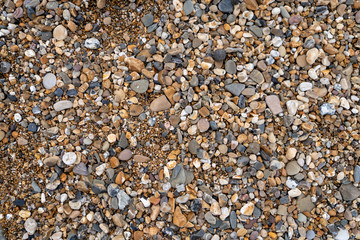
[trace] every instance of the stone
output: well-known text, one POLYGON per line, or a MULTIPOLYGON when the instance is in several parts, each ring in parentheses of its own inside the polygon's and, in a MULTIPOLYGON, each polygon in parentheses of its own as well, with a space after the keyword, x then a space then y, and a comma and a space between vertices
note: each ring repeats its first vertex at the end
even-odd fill
POLYGON ((350 235, 347 229, 340 228, 335 237, 335 240, 348 240, 350 237, 350 235))
POLYGON ((300 172, 301 168, 298 164, 297 161, 292 161, 288 163, 287 162, 286 169, 286 173, 291 176, 294 175, 298 174, 300 172))
POLYGON ((126 58, 125 61, 126 62, 128 66, 130 71, 134 71, 140 73, 141 73, 142 70, 145 69, 145 65, 144 64, 140 59, 134 58, 126 58))
POLYGON ((306 60, 309 65, 310 65, 314 64, 318 57, 319 57, 319 53, 320 53, 318 49, 317 48, 313 48, 309 50, 308 50, 306 54, 306 60))
POLYGON ((259 9, 258 2, 257 4, 256 0, 244 0, 244 1, 246 5, 247 9, 251 10, 255 10, 254 11, 259 9))
POLYGON ((354 177, 354 181, 355 183, 359 183, 360 181, 360 166, 358 165, 356 165, 354 169, 354 175, 353 173, 354 177))
POLYGON ((134 91, 141 94, 141 93, 145 93, 148 89, 149 85, 149 81, 147 80, 137 80, 139 81, 135 81, 131 83, 130 88, 134 91))
POLYGON ((49 157, 43 160, 44 164, 49 167, 53 167, 54 166, 60 161, 60 157, 56 156, 53 156, 49 157))
POLYGON ((251 26, 249 27, 250 31, 251 31, 259 38, 261 38, 263 36, 263 32, 261 28, 257 26, 253 25, 255 26, 251 26))
POLYGON ((205 220, 209 223, 214 225, 215 223, 216 225, 216 217, 215 217, 209 212, 208 211, 205 215, 205 220))
POLYGON ((185 15, 189 15, 193 12, 194 8, 194 4, 193 4, 192 0, 187 0, 183 5, 183 10, 185 14, 185 15))
POLYGON ((296 155, 297 151, 297 149, 295 148, 288 148, 286 154, 286 158, 289 160, 293 159, 296 155))
POLYGON ((300 212, 310 212, 315 208, 315 204, 311 201, 311 197, 309 195, 305 197, 305 196, 302 197, 300 196, 297 201, 297 206, 300 212))
POLYGON ((258 84, 262 84, 264 82, 264 78, 262 73, 258 70, 254 69, 256 70, 254 70, 250 73, 249 78, 258 84))
POLYGON ((233 84, 229 84, 225 86, 225 89, 235 96, 240 96, 240 95, 245 88, 245 85, 244 84, 236 83, 231 83, 233 84))
POLYGON ((187 221, 186 217, 182 214, 180 207, 176 207, 175 210, 173 217, 173 222, 176 226, 180 227, 184 227, 187 222, 187 221))
POLYGON ((64 153, 62 157, 62 161, 67 165, 72 165, 76 162, 77 158, 77 156, 75 152, 68 152, 64 153))
POLYGON ((154 18, 153 14, 147 14, 141 18, 142 23, 146 26, 144 27, 148 27, 153 24, 154 18))
POLYGON ((32 235, 36 232, 38 225, 37 227, 37 223, 33 218, 29 218, 25 221, 24 226, 25 230, 31 235, 32 235))
POLYGON ((171 187, 175 188, 178 185, 182 184, 186 185, 190 183, 191 183, 194 178, 194 174, 191 172, 183 168, 182 164, 177 164, 179 165, 176 165, 170 178, 170 181, 171 187))
POLYGON ((92 49, 92 50, 99 49, 101 45, 99 40, 95 38, 88 38, 90 39, 86 39, 84 43, 85 48, 92 49))
POLYGON ((97 3, 97 8, 101 9, 104 8, 105 8, 106 2, 106 0, 97 0, 96 5, 97 3))
POLYGON ((163 111, 167 110, 171 107, 171 103, 168 100, 165 95, 161 95, 163 96, 158 97, 154 100, 151 102, 150 106, 150 110, 154 112, 163 111))
POLYGON ((205 132, 209 129, 210 125, 208 120, 204 118, 203 118, 199 120, 197 124, 198 128, 200 132, 205 132))
POLYGON ((270 96, 266 96, 265 100, 267 105, 270 109, 273 114, 276 115, 283 112, 280 102, 279 97, 276 95, 268 95, 270 96))
POLYGON ((234 9, 232 2, 232 0, 223 0, 218 4, 218 8, 221 12, 226 13, 232 13, 234 9))
POLYGON ((251 216, 254 210, 255 206, 252 202, 248 202, 250 203, 246 203, 240 210, 241 214, 249 216, 251 216))
POLYGON ((303 91, 304 92, 312 89, 313 85, 312 83, 308 82, 302 82, 299 86, 300 91, 303 91))
POLYGON ((355 19, 356 23, 360 23, 360 11, 357 11, 356 15, 355 13, 355 19))
POLYGON ((131 159, 132 155, 132 153, 130 149, 125 149, 118 154, 118 159, 122 161, 127 161, 131 159))
POLYGON ((288 21, 290 25, 296 25, 300 23, 303 19, 304 18, 298 15, 292 15, 289 19, 288 21))
POLYGON ((0 64, 0 72, 5 74, 6 73, 10 72, 11 66, 12 65, 8 62, 2 61, 0 64))
POLYGON ((343 200, 348 201, 352 201, 359 197, 360 196, 360 192, 358 188, 351 184, 342 184, 339 189, 340 192, 342 196, 343 200))
POLYGON ((131 199, 130 196, 126 194, 123 190, 122 191, 121 189, 117 195, 119 207, 120 210, 122 210, 128 205, 129 205, 131 199))
POLYGON ((42 82, 43 86, 47 89, 49 89, 53 88, 56 84, 56 77, 55 75, 51 73, 47 73, 44 77, 42 82))
POLYGON ((334 115, 336 111, 335 106, 331 104, 327 103, 325 103, 321 105, 320 108, 320 114, 323 115, 334 115))
POLYGON ((73 170, 74 174, 86 176, 89 175, 88 169, 87 168, 85 164, 86 163, 81 162, 80 163, 74 166, 73 170))
POLYGON ((230 60, 226 61, 225 65, 225 69, 227 73, 232 74, 236 74, 237 71, 236 64, 233 60, 230 60))
POLYGON ((215 61, 220 62, 221 62, 225 60, 227 55, 225 50, 223 49, 218 49, 213 52, 213 57, 215 61))
POLYGON ((55 111, 60 111, 72 108, 73 107, 73 103, 71 101, 67 100, 64 100, 56 102, 53 106, 55 111))
POLYGON ((291 115, 296 115, 299 105, 299 101, 295 100, 290 100, 286 102, 287 110, 288 108, 288 113, 291 115))
POLYGON ((58 25, 58 26, 54 28, 53 32, 53 36, 56 40, 61 41, 59 40, 63 40, 68 36, 68 32, 67 30, 64 26, 60 25, 58 25))

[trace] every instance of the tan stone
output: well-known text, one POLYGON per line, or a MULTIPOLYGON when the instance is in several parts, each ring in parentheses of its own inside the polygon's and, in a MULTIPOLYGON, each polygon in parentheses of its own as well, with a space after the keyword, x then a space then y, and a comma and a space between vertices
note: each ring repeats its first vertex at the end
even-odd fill
POLYGON ((187 219, 186 218, 182 213, 179 207, 176 207, 173 217, 173 222, 176 226, 180 227, 184 227, 187 222, 187 219))

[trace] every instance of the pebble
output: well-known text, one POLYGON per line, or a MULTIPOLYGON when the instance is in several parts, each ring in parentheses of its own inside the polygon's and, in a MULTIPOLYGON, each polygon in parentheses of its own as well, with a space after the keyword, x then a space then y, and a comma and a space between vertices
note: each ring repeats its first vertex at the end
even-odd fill
POLYGON ((56 111, 60 111, 68 109, 73 107, 73 103, 71 101, 67 100, 63 100, 56 102, 53 107, 54 107, 55 112, 56 111))
POLYGON ((360 181, 360 166, 358 165, 356 165, 354 169, 354 179, 355 183, 359 183, 360 181))
POLYGON ((317 48, 313 48, 309 50, 308 50, 306 54, 306 60, 309 65, 310 65, 314 64, 317 59, 319 56, 319 50, 317 48))
POLYGON ((286 167, 286 171, 288 175, 295 175, 299 173, 301 169, 297 162, 296 161, 292 161, 288 163, 287 163, 286 167))
POLYGON ((219 2, 218 7, 219 10, 224 13, 232 13, 234 9, 233 4, 231 0, 223 0, 219 2))
POLYGON ((188 0, 184 2, 183 6, 183 10, 185 14, 185 15, 189 15, 193 12, 194 8, 194 4, 193 4, 192 0, 188 0))
POLYGON ((142 23, 146 26, 144 27, 148 27, 153 24, 154 18, 155 17, 151 14, 149 14, 145 15, 145 16, 141 18, 142 23))
POLYGON ((245 88, 245 85, 243 84, 237 83, 233 83, 228 85, 227 86, 226 84, 225 89, 231 93, 235 96, 240 96, 240 95, 245 88))
POLYGON ((140 93, 145 93, 148 89, 149 85, 149 81, 145 80, 140 80, 132 82, 130 86, 132 90, 134 90, 136 92, 142 94, 140 93))
POLYGON ((99 49, 101 45, 99 40, 95 38, 88 38, 90 39, 86 39, 84 45, 86 48, 91 49, 99 49))
POLYGON ((360 192, 358 188, 357 188, 351 184, 342 184, 339 189, 340 193, 341 193, 342 197, 345 201, 352 201, 356 199, 356 198, 360 196, 360 192))
POLYGON ((11 68, 11 64, 8 62, 2 61, 0 64, 0 69, 1 73, 9 73, 11 68))
POLYGON ((150 105, 150 110, 155 112, 167 110, 171 107, 171 103, 169 101, 166 97, 167 96, 163 95, 153 100, 150 105))
POLYGON ((270 96, 266 96, 265 100, 267 105, 270 109, 273 114, 276 115, 283 112, 280 102, 279 97, 275 95, 268 95, 270 96))
POLYGON ((25 221, 24 226, 26 231, 31 235, 33 235, 36 231, 38 226, 36 221, 32 218, 29 218, 25 221))
POLYGON ((44 76, 43 81, 43 85, 46 89, 50 89, 54 87, 56 84, 56 77, 55 75, 51 73, 48 73, 44 76))
POLYGON ((320 114, 323 115, 334 115, 336 110, 335 111, 335 106, 331 104, 327 103, 325 103, 321 105, 320 108, 320 114))
POLYGON ((76 153, 72 152, 66 152, 62 157, 62 161, 67 165, 72 165, 76 162, 77 158, 77 157, 76 153))
POLYGON ((56 40, 61 41, 59 40, 63 40, 68 36, 68 32, 67 30, 64 26, 60 25, 58 25, 58 26, 54 28, 53 32, 53 36, 56 40))
POLYGON ((223 49, 218 49, 214 51, 213 56, 215 61, 220 62, 224 61, 225 60, 227 55, 225 50, 223 49))

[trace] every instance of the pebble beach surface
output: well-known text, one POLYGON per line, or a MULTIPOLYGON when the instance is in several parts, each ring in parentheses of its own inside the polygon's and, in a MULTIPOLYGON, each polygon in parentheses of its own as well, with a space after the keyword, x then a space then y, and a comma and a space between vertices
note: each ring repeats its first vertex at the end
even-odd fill
POLYGON ((304 0, 298 1, 244 0, 0 0, 0 240, 21 239, 81 240, 166 239, 206 240, 231 239, 294 239, 337 240, 360 239, 360 162, 359 129, 360 91, 359 61, 360 57, 360 0, 304 0))

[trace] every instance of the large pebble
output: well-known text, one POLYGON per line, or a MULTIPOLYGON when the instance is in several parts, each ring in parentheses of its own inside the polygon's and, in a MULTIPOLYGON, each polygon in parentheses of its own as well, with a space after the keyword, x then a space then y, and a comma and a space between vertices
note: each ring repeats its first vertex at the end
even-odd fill
POLYGON ((273 114, 276 115, 283 112, 280 102, 279 97, 276 95, 269 95, 271 96, 267 96, 265 99, 267 105, 270 109, 273 114))
POLYGON ((319 56, 319 52, 320 53, 318 49, 317 48, 313 48, 309 50, 308 50, 306 54, 306 60, 309 65, 312 65, 316 61, 319 56))
POLYGON ((162 95, 151 102, 150 106, 150 110, 155 112, 159 111, 163 111, 169 109, 171 107, 171 103, 168 100, 165 95, 162 95))
POLYGON ((75 152, 68 152, 64 153, 64 154, 62 158, 62 161, 67 165, 72 165, 76 162, 77 158, 77 156, 75 152))
POLYGON ((47 73, 44 77, 42 82, 44 87, 47 89, 49 89, 53 88, 56 84, 56 77, 55 75, 51 73, 47 73))
POLYGON ((63 40, 68 36, 68 32, 66 28, 64 26, 60 25, 58 25, 53 31, 53 37, 57 40, 63 40))
POLYGON ((24 227, 27 232, 31 235, 33 235, 37 229, 37 224, 36 220, 35 220, 32 218, 28 218, 25 222, 24 227))
POLYGON ((96 49, 100 48, 101 45, 99 40, 95 38, 89 38, 91 39, 86 39, 84 45, 86 48, 91 49, 96 49))
POLYGON ((60 111, 68 109, 73 107, 73 103, 71 101, 67 100, 61 100, 63 101, 56 102, 53 106, 55 111, 60 111))

